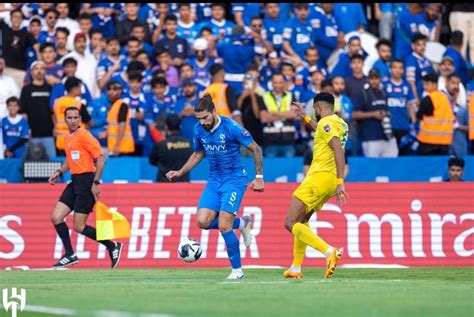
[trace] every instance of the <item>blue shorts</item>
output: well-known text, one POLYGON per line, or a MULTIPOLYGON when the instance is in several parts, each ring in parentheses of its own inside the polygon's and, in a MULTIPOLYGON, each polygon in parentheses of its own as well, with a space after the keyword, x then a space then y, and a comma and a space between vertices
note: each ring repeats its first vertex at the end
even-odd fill
POLYGON ((224 211, 235 215, 239 211, 240 205, 247 187, 247 176, 240 176, 238 177, 226 177, 222 180, 214 179, 210 179, 201 196, 199 203, 198 208, 207 208, 217 212, 224 211))

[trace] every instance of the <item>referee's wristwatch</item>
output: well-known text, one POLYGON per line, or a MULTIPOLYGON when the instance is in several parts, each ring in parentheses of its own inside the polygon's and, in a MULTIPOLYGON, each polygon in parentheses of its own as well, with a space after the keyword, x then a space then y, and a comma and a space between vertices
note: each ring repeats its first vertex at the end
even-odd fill
POLYGON ((96 185, 98 185, 102 184, 102 181, 100 180, 94 180, 94 182, 92 182, 96 185))

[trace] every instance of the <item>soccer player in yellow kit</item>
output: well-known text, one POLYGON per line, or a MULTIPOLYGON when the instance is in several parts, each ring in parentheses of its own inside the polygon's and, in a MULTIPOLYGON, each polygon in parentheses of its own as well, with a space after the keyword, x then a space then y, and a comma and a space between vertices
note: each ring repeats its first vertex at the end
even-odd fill
POLYGON ((316 121, 306 114, 302 106, 294 103, 292 108, 298 116, 315 129, 314 146, 314 153, 312 163, 304 180, 294 192, 285 222, 285 228, 294 235, 294 259, 290 268, 283 273, 286 278, 302 278, 301 268, 307 244, 325 255, 327 260, 327 268, 324 275, 327 279, 333 275, 338 261, 342 257, 343 250, 331 246, 309 228, 308 222, 313 213, 319 211, 327 200, 335 194, 338 205, 342 205, 349 198, 344 188, 344 181, 343 177, 345 165, 344 150, 348 135, 348 127, 344 120, 334 113, 334 98, 331 94, 322 92, 314 97, 313 107, 318 121, 316 121))

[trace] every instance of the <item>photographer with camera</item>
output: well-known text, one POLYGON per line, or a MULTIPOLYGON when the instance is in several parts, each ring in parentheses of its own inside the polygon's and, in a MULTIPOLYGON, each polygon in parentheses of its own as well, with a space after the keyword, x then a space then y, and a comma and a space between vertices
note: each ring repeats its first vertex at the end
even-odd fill
POLYGON ((360 132, 364 154, 367 157, 398 157, 398 148, 396 140, 393 134, 391 123, 390 114, 387 103, 387 97, 385 92, 381 88, 380 74, 376 69, 372 69, 369 73, 368 77, 369 87, 362 89, 361 92, 354 101, 354 107, 352 113, 352 118, 359 121, 360 127, 360 132))

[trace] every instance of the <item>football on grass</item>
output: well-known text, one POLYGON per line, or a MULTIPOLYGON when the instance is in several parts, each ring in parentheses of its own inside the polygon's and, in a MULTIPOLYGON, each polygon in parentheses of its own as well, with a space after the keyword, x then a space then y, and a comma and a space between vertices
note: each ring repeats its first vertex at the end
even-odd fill
POLYGON ((200 244, 197 240, 190 238, 186 238, 181 241, 178 247, 177 253, 179 258, 186 262, 193 262, 197 261, 200 257, 202 253, 201 245, 200 244))

